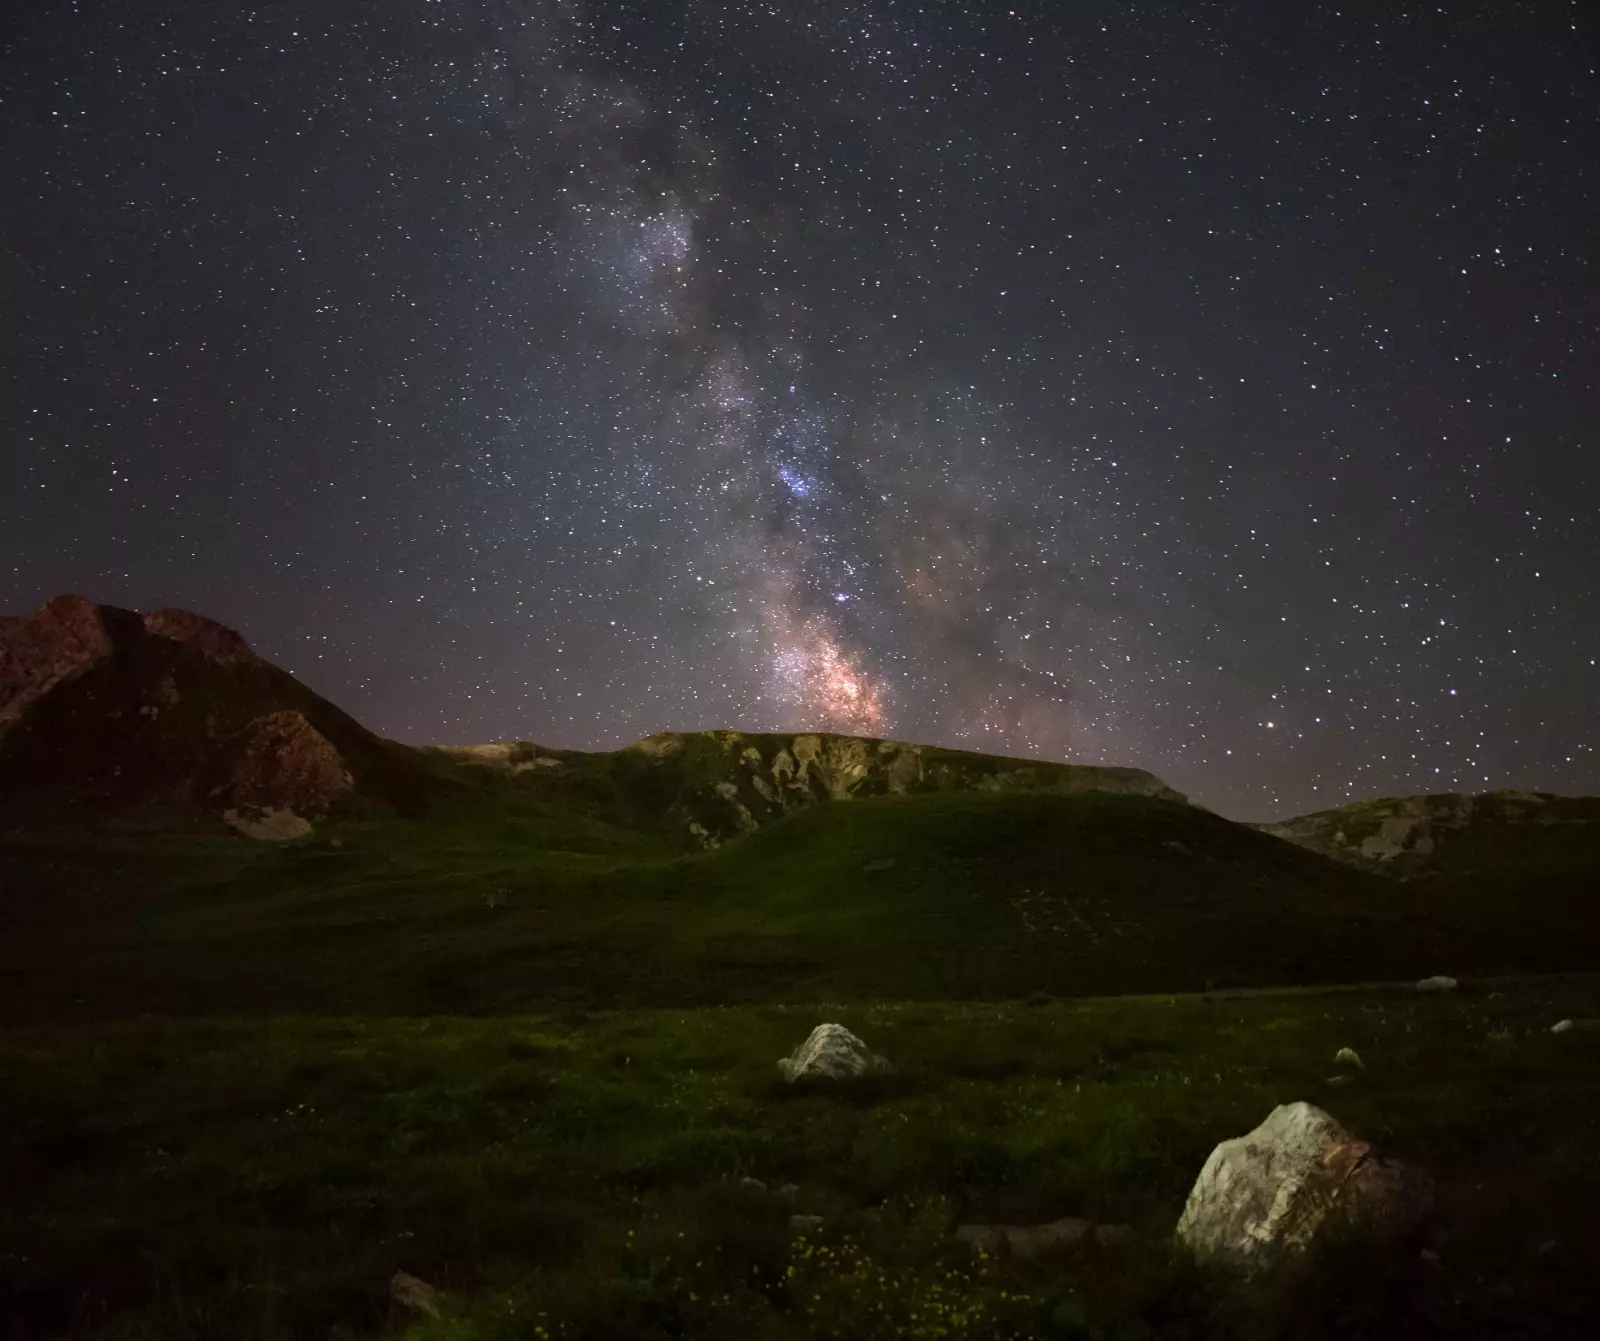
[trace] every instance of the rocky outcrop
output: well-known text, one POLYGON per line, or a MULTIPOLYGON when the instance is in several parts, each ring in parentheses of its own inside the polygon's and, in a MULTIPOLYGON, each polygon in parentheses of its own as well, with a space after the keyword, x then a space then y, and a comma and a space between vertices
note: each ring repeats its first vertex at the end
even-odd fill
POLYGON ((441 753, 461 763, 476 765, 513 774, 561 768, 565 760, 572 752, 550 750, 529 742, 496 742, 482 745, 434 747, 441 753))
POLYGON ((1261 831, 1354 867, 1403 877, 1426 873, 1438 867, 1442 851, 1466 830, 1496 827, 1510 829, 1580 825, 1600 827, 1600 800, 1515 790, 1500 790, 1470 796, 1453 793, 1369 800, 1276 822, 1254 825, 1261 831))
POLYGON ((606 776, 632 797, 635 810, 684 831, 701 845, 710 847, 758 828, 800 807, 870 796, 970 790, 1072 793, 1103 791, 1150 796, 1181 803, 1187 799, 1150 774, 1138 769, 1002 758, 890 740, 819 733, 786 734, 710 731, 693 733, 657 733, 611 755, 553 750, 523 741, 443 749, 455 761, 518 775, 538 775, 555 794, 564 786, 606 776))
POLYGON ((0 731, 20 720, 29 707, 59 684, 79 674, 112 651, 113 643, 100 607, 80 596, 67 594, 50 599, 40 610, 17 616, 0 617, 0 731))
POLYGON ((136 806, 163 814, 217 814, 251 837, 281 839, 306 833, 313 818, 356 798, 363 775, 369 793, 390 800, 404 788, 415 792, 433 784, 418 755, 377 738, 287 674, 258 658, 238 633, 206 617, 169 607, 144 615, 63 595, 30 614, 0 619, 0 804, 40 810, 63 804, 98 808, 136 806))
POLYGON ((1177 1227, 1178 1238, 1199 1260, 1253 1274, 1298 1260, 1336 1224, 1354 1225, 1385 1238, 1404 1239, 1423 1229, 1433 1211, 1434 1191, 1430 1180, 1355 1138, 1327 1113, 1305 1102, 1280 1105, 1252 1133, 1217 1145, 1197 1178, 1177 1227))
POLYGON ((297 810, 320 811, 353 786, 352 776, 336 748, 299 711, 283 710, 251 720, 242 735, 227 782, 222 786, 222 799, 233 808, 281 806, 297 810))
POLYGON ((894 1068, 885 1058, 870 1053, 865 1043, 845 1027, 835 1023, 824 1023, 816 1027, 804 1042, 788 1057, 779 1060, 778 1067, 783 1078, 791 1082, 806 1080, 842 1080, 864 1075, 891 1072, 894 1068))
POLYGON ((193 648, 213 664, 224 667, 262 664, 239 633, 203 616, 174 608, 162 608, 143 616, 143 626, 149 633, 193 648))

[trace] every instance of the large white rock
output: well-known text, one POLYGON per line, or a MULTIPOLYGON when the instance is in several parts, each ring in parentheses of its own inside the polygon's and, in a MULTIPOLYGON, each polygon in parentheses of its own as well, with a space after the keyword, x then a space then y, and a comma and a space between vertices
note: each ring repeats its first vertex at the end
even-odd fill
POLYGON ((1433 1187, 1427 1178, 1378 1153, 1369 1143, 1356 1139, 1327 1113, 1305 1102, 1278 1106, 1258 1128, 1243 1137, 1221 1143, 1212 1152, 1193 1187, 1176 1232, 1198 1259, 1253 1272, 1303 1254, 1332 1220, 1339 1216, 1400 1238, 1419 1229, 1433 1211, 1433 1187))
POLYGON ((824 1023, 815 1028, 804 1043, 789 1057, 780 1059, 778 1066, 785 1079, 791 1082, 810 1077, 841 1079, 872 1073, 893 1071, 893 1067, 883 1057, 871 1054, 862 1040, 843 1026, 835 1023, 824 1023))

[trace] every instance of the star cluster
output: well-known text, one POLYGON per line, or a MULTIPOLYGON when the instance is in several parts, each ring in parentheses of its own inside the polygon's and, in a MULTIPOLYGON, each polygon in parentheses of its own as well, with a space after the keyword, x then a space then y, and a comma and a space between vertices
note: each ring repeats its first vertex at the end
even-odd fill
POLYGON ((597 749, 666 728, 829 729, 1040 757, 1144 766, 1224 814, 1265 819, 1369 795, 1514 786, 1600 792, 1596 702, 1600 700, 1600 301, 1595 150, 1600 143, 1600 42, 1579 3, 1318 6, 693 0, 322 0, 258 7, 44 0, 0 31, 0 291, 10 318, 0 336, 0 608, 19 611, 62 589, 139 608, 178 603, 215 616, 380 731, 417 743, 519 738, 597 749))

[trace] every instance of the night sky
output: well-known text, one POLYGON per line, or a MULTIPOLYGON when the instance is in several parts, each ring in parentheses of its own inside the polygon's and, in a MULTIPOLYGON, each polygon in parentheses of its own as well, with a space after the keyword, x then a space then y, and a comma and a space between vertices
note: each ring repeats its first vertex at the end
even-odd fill
POLYGON ((137 609, 176 604, 212 615, 381 733, 420 744, 506 739, 610 749, 662 728, 831 729, 1004 753, 1143 766, 1227 816, 1273 818, 1369 795, 1508 787, 1600 793, 1600 41, 1591 4, 891 3, 887 0, 389 0, 230 4, 28 1, 0 22, 0 611, 15 614, 62 590, 137 609))

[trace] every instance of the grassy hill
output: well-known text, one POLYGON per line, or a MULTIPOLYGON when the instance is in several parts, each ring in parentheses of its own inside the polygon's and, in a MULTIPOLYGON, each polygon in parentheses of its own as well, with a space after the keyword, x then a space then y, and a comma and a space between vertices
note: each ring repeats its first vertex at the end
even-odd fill
POLYGON ((1529 945, 1504 936, 1484 908, 1479 926, 1443 915, 1429 895, 1338 864, 1184 804, 1136 795, 965 792, 879 797, 801 810, 734 843, 685 854, 670 831, 626 828, 531 798, 514 779, 477 775, 424 819, 335 819, 310 838, 283 845, 254 843, 225 832, 149 832, 124 824, 8 832, 0 843, 0 887, 10 931, 0 944, 0 1018, 23 1021, 137 1014, 377 1011, 410 1014, 828 999, 988 999, 1410 978, 1436 971, 1531 971, 1588 966, 1574 939, 1549 926, 1529 945))

